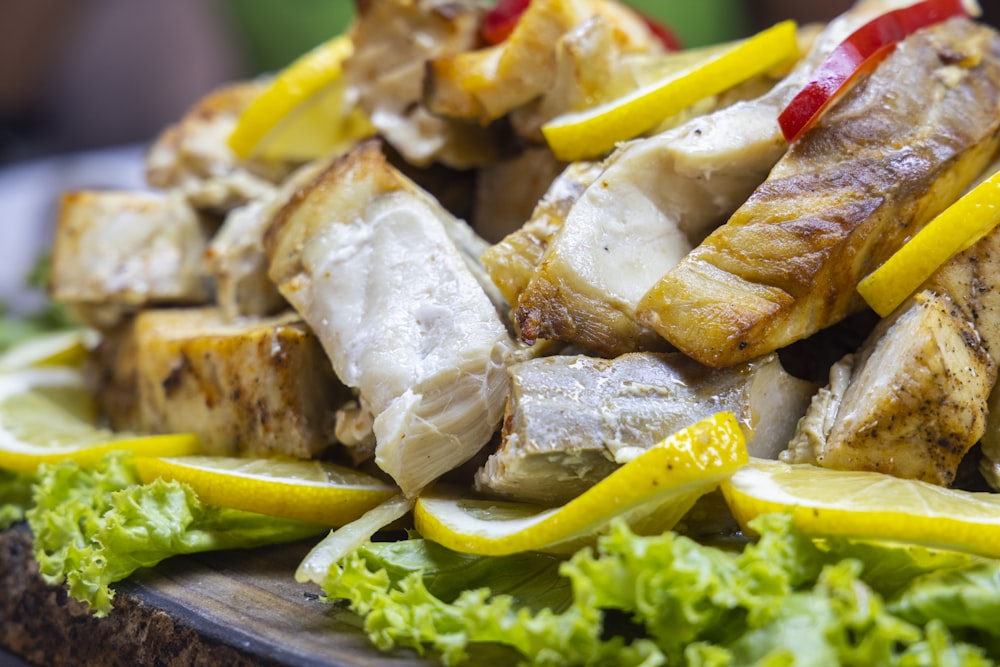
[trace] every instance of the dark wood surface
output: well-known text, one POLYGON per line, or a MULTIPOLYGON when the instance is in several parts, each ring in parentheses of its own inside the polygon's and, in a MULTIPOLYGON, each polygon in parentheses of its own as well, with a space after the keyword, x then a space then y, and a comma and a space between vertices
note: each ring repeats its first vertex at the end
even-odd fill
POLYGON ((93 618, 84 605, 68 598, 61 588, 48 586, 38 577, 37 566, 31 554, 31 535, 26 525, 20 524, 0 533, 0 648, 30 663, 40 665, 220 665, 231 666, 278 665, 326 665, 334 667, 394 666, 413 667, 438 663, 420 659, 410 650, 382 653, 373 648, 357 624, 358 620, 344 609, 321 601, 316 587, 295 582, 293 571, 313 542, 241 551, 218 552, 168 559, 155 568, 138 572, 116 586, 114 610, 104 619, 93 618))

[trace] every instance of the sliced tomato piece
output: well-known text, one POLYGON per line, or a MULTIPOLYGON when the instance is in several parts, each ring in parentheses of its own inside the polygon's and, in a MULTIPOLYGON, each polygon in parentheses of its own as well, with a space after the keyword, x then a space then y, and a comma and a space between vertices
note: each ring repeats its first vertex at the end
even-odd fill
POLYGON ((794 142, 813 126, 826 109, 849 89, 860 75, 872 71, 903 39, 920 29, 960 15, 969 15, 962 0, 926 0, 910 6, 890 11, 863 25, 843 41, 818 68, 811 79, 783 110, 778 119, 783 134, 789 143, 794 142))

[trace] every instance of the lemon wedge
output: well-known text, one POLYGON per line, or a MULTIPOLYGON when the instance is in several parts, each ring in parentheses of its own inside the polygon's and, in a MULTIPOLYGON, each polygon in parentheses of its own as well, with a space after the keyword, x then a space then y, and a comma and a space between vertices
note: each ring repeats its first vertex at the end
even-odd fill
POLYGON ((349 36, 341 35, 306 53, 278 74, 269 85, 242 113, 229 139, 230 148, 241 158, 260 157, 267 159, 303 161, 344 152, 359 140, 372 134, 373 129, 362 110, 346 104, 342 64, 354 50, 349 36))
POLYGON ((36 335, 14 346, 0 354, 0 372, 10 372, 36 366, 77 366, 83 363, 97 342, 98 335, 94 330, 80 329, 67 330, 36 335))
POLYGON ((111 451, 124 450, 150 455, 180 455, 198 452, 201 440, 194 434, 143 436, 115 432, 95 426, 96 408, 78 369, 59 366, 46 366, 0 374, 0 469, 29 473, 42 464, 72 459, 83 465, 90 465, 111 451))
POLYGON ((213 505, 332 526, 347 524, 399 492, 397 488, 364 473, 337 465, 315 461, 199 456, 177 457, 142 457, 135 460, 140 477, 146 484, 160 477, 189 484, 203 502, 213 505))
POLYGON ((750 520, 762 514, 791 511, 795 523, 804 533, 819 537, 844 537, 905 543, 1000 558, 1000 494, 966 492, 874 472, 829 470, 806 464, 791 465, 773 461, 754 460, 721 484, 722 491, 736 520, 745 528, 750 520))
POLYGON ((874 311, 884 317, 891 313, 929 278, 935 270, 955 255, 968 248, 987 234, 1000 222, 1000 170, 963 196, 919 231, 883 264, 859 283, 857 290, 874 311))
POLYGON ((712 490, 748 460, 743 434, 733 413, 721 412, 675 433, 623 466, 576 498, 559 507, 545 508, 521 503, 463 498, 455 492, 435 490, 418 497, 414 509, 415 528, 424 537, 456 551, 484 555, 502 555, 532 550, 572 550, 578 546, 578 540, 591 538, 616 518, 623 517, 639 532, 659 532, 673 527, 698 498, 712 490))
POLYGON ((705 57, 688 67, 671 73, 624 95, 589 109, 564 114, 543 125, 542 133, 556 157, 566 162, 597 157, 613 149, 617 143, 636 137, 657 127, 661 122, 702 99, 726 90, 758 74, 769 71, 797 57, 796 24, 792 21, 785 21, 746 39, 735 42, 726 47, 705 50, 705 57))

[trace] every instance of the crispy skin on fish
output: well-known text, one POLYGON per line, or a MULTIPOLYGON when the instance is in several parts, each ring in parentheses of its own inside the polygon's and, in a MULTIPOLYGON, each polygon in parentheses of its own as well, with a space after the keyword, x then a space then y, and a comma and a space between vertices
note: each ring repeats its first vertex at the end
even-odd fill
POLYGON ((786 445, 816 386, 786 374, 775 354, 731 369, 711 370, 678 353, 632 353, 608 360, 584 356, 556 356, 522 362, 510 366, 511 390, 503 426, 503 443, 476 474, 476 487, 483 492, 529 502, 556 504, 566 502, 673 432, 720 410, 733 410, 750 438, 749 448, 754 455, 773 458, 786 445))
POLYGON ((359 390, 362 403, 374 415, 375 460, 409 496, 470 458, 489 441, 501 419, 508 386, 505 368, 512 343, 498 312, 474 274, 466 249, 473 232, 384 160, 377 142, 368 142, 332 165, 282 209, 264 238, 271 265, 270 274, 282 293, 315 331, 341 380, 359 390))
POLYGON ((954 19, 916 33, 902 43, 871 76, 859 82, 777 164, 768 179, 732 217, 670 271, 642 298, 638 318, 687 354, 710 366, 724 366, 750 359, 810 335, 864 306, 855 289, 857 282, 901 246, 905 239, 952 202, 990 161, 1000 141, 1000 36, 992 29, 965 19, 954 19))
POLYGON ((49 288, 53 299, 69 306, 80 321, 100 329, 114 327, 122 318, 144 307, 168 304, 203 304, 210 300, 212 293, 202 259, 212 226, 179 196, 156 193, 116 191, 75 191, 66 193, 61 198, 53 251, 49 288))

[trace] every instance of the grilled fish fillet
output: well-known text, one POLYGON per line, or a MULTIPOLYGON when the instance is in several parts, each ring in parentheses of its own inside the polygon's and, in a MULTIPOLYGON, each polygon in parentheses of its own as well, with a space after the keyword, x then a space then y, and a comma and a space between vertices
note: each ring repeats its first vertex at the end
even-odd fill
POLYGON ((644 349, 665 348, 662 338, 637 320, 636 310, 644 294, 698 242, 746 200, 787 148, 775 118, 808 77, 813 67, 854 29, 872 16, 871 8, 845 13, 815 38, 810 55, 766 95, 701 116, 652 137, 624 144, 607 160, 602 174, 575 202, 558 232, 554 234, 532 279, 519 298, 517 318, 523 340, 548 339, 564 340, 606 356, 644 349))
POLYGON ((435 162, 462 169, 490 164, 497 159, 495 132, 477 124, 445 118, 432 113, 423 103, 425 65, 428 60, 473 49, 478 42, 478 29, 485 6, 472 0, 368 0, 358 3, 357 19, 350 32, 355 52, 344 64, 344 75, 348 85, 348 95, 356 96, 359 104, 379 132, 410 164, 423 167, 435 162))
POLYGON ((619 60, 622 53, 662 52, 662 46, 642 20, 621 3, 605 0, 535 0, 524 11, 510 35, 499 44, 440 57, 428 62, 425 86, 427 106, 433 112, 446 116, 470 119, 485 125, 544 97, 557 87, 557 54, 563 45, 563 39, 577 26, 589 19, 599 21, 610 39, 602 41, 601 65, 607 67, 619 60))
POLYGON ((265 83, 254 81, 225 86, 208 94, 191 108, 179 122, 166 128, 149 149, 146 159, 146 179, 152 187, 181 192, 194 207, 221 214, 233 208, 272 194, 275 185, 283 180, 294 166, 290 163, 257 159, 240 160, 229 147, 228 139, 236 125, 239 115, 263 89, 265 83))
POLYGON ((347 388, 340 383, 315 336, 296 314, 289 313, 265 319, 250 318, 235 322, 227 321, 216 308, 191 309, 155 309, 141 312, 128 327, 111 337, 114 347, 100 355, 105 365, 98 378, 98 394, 111 422, 117 426, 150 433, 197 432, 210 453, 229 455, 315 457, 334 446, 335 410, 353 398, 347 388), (122 398, 131 391, 132 401, 122 398))
POLYGON ((953 19, 916 33, 906 40, 867 78, 861 81, 824 115, 818 124, 791 148, 766 180, 734 215, 662 278, 639 303, 639 319, 689 355, 712 367, 740 363, 810 335, 864 306, 855 289, 857 282, 894 252, 905 239, 953 201, 990 161, 1000 141, 1000 36, 992 29, 965 19, 953 19))
POLYGON ((985 432, 988 397, 996 379, 996 366, 973 325, 949 297, 924 290, 875 334, 859 353, 839 364, 835 374, 840 378, 820 393, 783 459, 791 463, 808 462, 835 469, 872 470, 947 486, 953 481, 961 459, 985 432))
POLYGON ((281 211, 264 238, 271 265, 270 274, 282 293, 315 331, 342 381, 358 390, 363 404, 374 414, 375 461, 409 496, 473 456, 490 440, 501 418, 508 387, 505 365, 513 344, 496 308, 479 284, 457 239, 472 232, 385 161, 376 142, 368 142, 332 165, 281 211))
MULTIPOLYGON (((917 294, 881 323, 858 351, 837 366, 828 387, 820 391, 798 433, 782 457, 790 462, 812 462, 830 468, 872 470, 943 485, 952 483, 964 454, 986 433, 989 396, 997 380, 996 354, 1000 351, 1000 233, 996 230, 940 267, 917 294)), ((984 436, 987 467, 995 450, 984 436)))
POLYGON ((202 304, 211 300, 212 290, 202 259, 212 227, 179 196, 154 193, 115 191, 76 191, 64 194, 61 199, 53 248, 49 289, 53 299, 70 306, 81 321, 100 329, 113 327, 125 316, 143 307, 166 304, 202 304))
POLYGON ((510 366, 511 390, 504 421, 502 445, 476 474, 476 487, 482 492, 529 502, 556 504, 566 502, 673 432, 723 409, 734 411, 748 435, 753 455, 773 458, 785 447, 816 386, 786 374, 775 354, 731 369, 711 370, 678 353, 634 353, 607 360, 584 356, 556 356, 522 362, 510 366))

